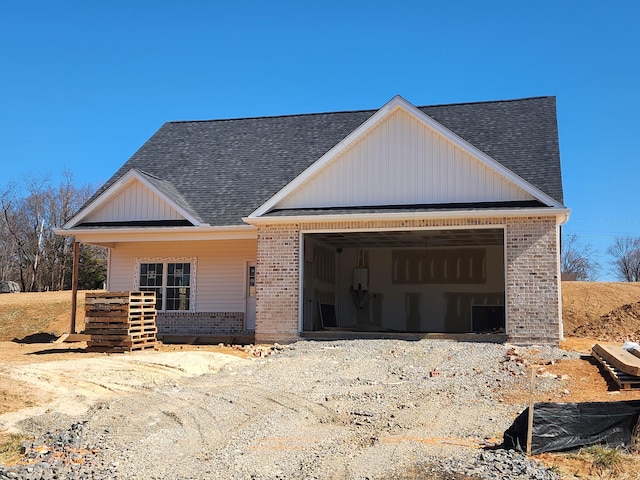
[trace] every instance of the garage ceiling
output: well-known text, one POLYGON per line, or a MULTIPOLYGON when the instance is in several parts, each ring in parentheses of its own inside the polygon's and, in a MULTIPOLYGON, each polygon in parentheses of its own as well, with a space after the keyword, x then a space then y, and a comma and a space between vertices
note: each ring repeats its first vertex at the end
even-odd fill
POLYGON ((419 230, 399 231, 365 232, 317 233, 310 234, 314 239, 334 248, 364 248, 387 247, 431 247, 454 246, 476 246, 503 245, 504 229, 453 229, 451 230, 419 230))

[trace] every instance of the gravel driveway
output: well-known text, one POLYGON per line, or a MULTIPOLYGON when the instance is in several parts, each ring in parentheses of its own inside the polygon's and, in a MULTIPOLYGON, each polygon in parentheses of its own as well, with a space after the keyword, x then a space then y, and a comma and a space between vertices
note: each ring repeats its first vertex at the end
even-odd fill
MULTIPOLYGON (((556 479, 555 474, 513 452, 480 448, 501 441, 502 434, 525 405, 510 405, 500 401, 502 393, 515 388, 524 389, 529 381, 523 359, 555 360, 578 355, 550 347, 518 348, 515 356, 509 345, 433 340, 410 341, 390 340, 352 340, 325 342, 300 342, 276 349, 270 356, 228 364, 220 372, 139 385, 136 390, 97 404, 79 416, 56 414, 43 415, 22 422, 20 428, 37 436, 32 448, 26 447, 30 465, 0 469, 0 478, 181 479, 358 479, 417 478, 452 479, 556 479)), ((538 389, 557 388, 557 380, 539 379, 538 389)))

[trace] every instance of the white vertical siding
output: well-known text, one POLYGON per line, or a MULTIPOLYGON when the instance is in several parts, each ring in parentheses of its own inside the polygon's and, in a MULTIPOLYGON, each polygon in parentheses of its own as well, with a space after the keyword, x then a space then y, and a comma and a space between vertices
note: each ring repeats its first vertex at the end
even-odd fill
POLYGON ((177 257, 195 257, 197 262, 196 271, 196 312, 243 312, 245 308, 245 287, 246 261, 256 261, 257 251, 257 240, 221 240, 219 241, 175 242, 141 242, 119 243, 110 252, 109 288, 113 291, 133 290, 135 284, 134 269, 136 258, 177 257))
POLYGON ((184 218, 176 210, 169 205, 159 196, 150 190, 137 180, 133 180, 120 190, 112 199, 85 220, 89 222, 104 222, 125 221, 148 220, 178 220, 184 218))
POLYGON ((326 166, 323 170, 278 204, 277 208, 299 208, 379 205, 530 200, 532 196, 405 111, 398 110, 392 115, 326 166))

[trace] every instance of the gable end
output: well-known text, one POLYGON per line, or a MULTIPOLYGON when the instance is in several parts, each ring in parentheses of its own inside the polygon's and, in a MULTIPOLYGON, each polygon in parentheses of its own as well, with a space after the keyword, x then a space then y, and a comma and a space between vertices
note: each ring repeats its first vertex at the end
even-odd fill
POLYGON ((180 205, 182 199, 170 185, 157 178, 136 170, 132 170, 97 197, 79 213, 70 220, 64 228, 82 227, 155 226, 192 226, 202 224, 180 205))
POLYGON ((551 207, 561 207, 561 204, 400 97, 396 97, 362 125, 249 216, 255 218, 272 210, 396 206, 423 204, 427 205, 438 204, 510 202, 536 201, 551 207))

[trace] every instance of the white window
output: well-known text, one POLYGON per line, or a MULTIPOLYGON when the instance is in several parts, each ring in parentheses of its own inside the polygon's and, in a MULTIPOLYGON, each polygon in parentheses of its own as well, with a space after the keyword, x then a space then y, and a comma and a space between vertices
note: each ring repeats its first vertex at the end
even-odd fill
POLYGON ((194 311, 194 299, 195 259, 137 259, 136 264, 136 288, 141 291, 154 291, 156 295, 156 310, 161 311, 194 311))

